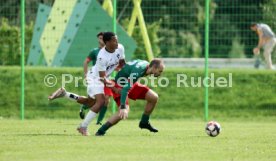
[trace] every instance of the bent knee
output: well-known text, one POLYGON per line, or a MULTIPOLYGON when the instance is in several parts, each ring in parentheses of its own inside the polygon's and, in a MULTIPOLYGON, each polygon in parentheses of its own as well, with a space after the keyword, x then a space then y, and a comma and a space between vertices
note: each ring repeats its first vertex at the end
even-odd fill
POLYGON ((159 98, 158 94, 155 92, 151 90, 147 93, 148 98, 147 96, 147 99, 148 101, 153 102, 157 102, 159 98))
POLYGON ((153 101, 156 102, 158 101, 159 97, 157 93, 155 93, 153 97, 153 101))
POLYGON ((105 99, 98 99, 100 100, 96 100, 96 104, 100 105, 98 106, 103 106, 105 103, 105 99))

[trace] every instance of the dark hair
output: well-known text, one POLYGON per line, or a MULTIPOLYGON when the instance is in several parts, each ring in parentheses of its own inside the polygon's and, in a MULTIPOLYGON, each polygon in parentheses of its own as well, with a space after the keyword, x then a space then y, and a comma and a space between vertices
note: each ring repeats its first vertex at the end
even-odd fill
POLYGON ((257 25, 259 23, 253 22, 250 24, 250 27, 253 27, 257 25))
POLYGON ((112 32, 104 32, 103 36, 103 40, 105 44, 106 42, 111 40, 113 36, 114 36, 116 35, 112 32))
POLYGON ((104 32, 99 32, 97 35, 97 37, 105 35, 104 34, 104 32))
POLYGON ((149 67, 151 67, 155 66, 157 68, 161 66, 159 65, 163 64, 163 61, 161 59, 154 59, 150 62, 149 67))

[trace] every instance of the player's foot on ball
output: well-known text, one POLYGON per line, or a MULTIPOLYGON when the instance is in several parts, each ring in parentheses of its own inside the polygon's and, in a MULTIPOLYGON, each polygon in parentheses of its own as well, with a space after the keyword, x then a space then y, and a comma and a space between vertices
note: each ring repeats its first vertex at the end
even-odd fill
POLYGON ((104 136, 105 134, 105 132, 102 132, 98 130, 95 134, 95 136, 104 136))
POLYGON ((59 88, 58 90, 51 94, 48 98, 49 100, 53 100, 57 98, 59 98, 65 96, 66 92, 65 88, 59 88))
POLYGON ((158 132, 158 130, 152 126, 151 125, 149 122, 145 123, 140 122, 139 125, 140 128, 143 129, 147 129, 151 132, 155 132, 153 133, 158 132))
POLYGON ((87 129, 87 127, 82 127, 80 125, 77 129, 78 132, 84 136, 89 136, 90 135, 87 129))
POLYGON ((83 106, 81 106, 79 113, 80 118, 83 119, 85 118, 85 112, 83 106))

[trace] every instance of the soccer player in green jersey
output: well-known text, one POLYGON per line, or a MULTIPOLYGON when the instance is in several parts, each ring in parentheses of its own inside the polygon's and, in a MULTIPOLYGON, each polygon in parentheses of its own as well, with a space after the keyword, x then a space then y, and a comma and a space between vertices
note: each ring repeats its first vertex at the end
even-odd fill
MULTIPOLYGON (((153 91, 146 86, 136 82, 139 78, 145 76, 153 74, 156 78, 162 73, 164 69, 164 65, 162 61, 158 59, 154 59, 149 64, 147 61, 137 60, 130 62, 122 67, 121 71, 118 72, 115 78, 116 84, 108 88, 112 89, 113 97, 118 107, 120 107, 120 111, 114 115, 97 131, 96 135, 100 136, 104 135, 109 128, 117 123, 121 120, 127 118, 129 109, 128 98, 134 100, 146 100, 146 104, 145 109, 140 122, 138 126, 142 129, 147 129, 151 132, 158 132, 158 130, 151 126, 149 122, 149 118, 158 100, 158 94, 153 91)), ((92 106, 96 103, 95 99, 89 98, 82 96, 78 96, 77 103, 84 104, 89 104, 87 105, 92 106)), ((63 95, 56 95, 57 92, 55 92, 50 96, 50 100, 58 98, 63 97, 63 95)))
POLYGON ((156 77, 160 76, 163 71, 165 67, 163 63, 160 59, 155 59, 150 62, 145 61, 141 60, 137 60, 127 63, 118 73, 115 78, 115 82, 118 90, 114 92, 113 97, 118 106, 120 107, 119 112, 110 117, 108 121, 96 132, 95 136, 101 136, 105 134, 108 129, 119 122, 119 121, 128 117, 129 107, 128 102, 128 98, 134 100, 139 99, 146 100, 146 104, 139 126, 142 129, 147 129, 151 132, 158 132, 157 128, 152 127, 149 122, 149 118, 151 114, 155 107, 158 100, 158 96, 155 92, 144 85, 140 84, 137 82, 139 78, 149 75, 156 77))
MULTIPOLYGON (((86 59, 85 59, 83 64, 84 68, 84 72, 85 80, 87 75, 88 69, 88 65, 91 61, 94 67, 95 63, 96 64, 97 57, 100 50, 100 49, 104 47, 105 45, 103 41, 103 32, 101 32, 97 34, 98 41, 99 47, 95 48, 92 50, 90 52, 86 59)), ((109 90, 105 88, 105 102, 99 113, 98 117, 97 122, 96 124, 101 125, 101 122, 103 119, 107 110, 107 109, 109 102, 111 94, 110 90, 109 90)), ((85 118, 85 110, 91 108, 87 105, 82 105, 80 109, 79 114, 80 118, 83 119, 85 118)))

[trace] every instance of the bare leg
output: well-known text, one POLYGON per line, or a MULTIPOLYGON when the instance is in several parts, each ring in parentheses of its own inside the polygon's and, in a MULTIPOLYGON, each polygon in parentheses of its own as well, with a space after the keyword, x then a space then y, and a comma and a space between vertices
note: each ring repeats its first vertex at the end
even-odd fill
POLYGON ((104 103, 105 99, 104 98, 104 94, 97 94, 95 95, 96 101, 96 102, 90 109, 85 118, 78 128, 77 129, 81 134, 85 136, 89 135, 88 131, 87 130, 88 125, 90 124, 92 120, 96 117, 97 113, 99 112, 101 108, 104 103))
MULTIPOLYGON (((122 120, 119 115, 119 112, 118 112, 112 116, 108 119, 108 123, 109 122, 113 125, 117 124, 120 120, 122 120)), ((126 106, 126 107, 129 113, 129 106, 126 106)))
MULTIPOLYGON (((108 121, 103 125, 102 124, 101 128, 99 128, 95 135, 98 136, 103 136, 109 128, 115 125, 120 121, 122 120, 119 116, 119 112, 117 112, 117 113, 110 117, 108 121)), ((129 106, 126 106, 126 107, 129 112, 129 106)))
POLYGON ((104 105, 105 101, 105 95, 103 94, 97 94, 96 96, 95 94, 96 101, 94 105, 92 106, 91 106, 90 110, 96 113, 98 113, 103 105, 104 105))
POLYGON ((149 119, 150 115, 154 109, 158 100, 158 94, 151 90, 150 90, 146 93, 146 97, 145 98, 147 102, 145 107, 144 112, 142 116, 141 120, 139 124, 139 127, 142 129, 147 129, 151 132, 158 132, 158 130, 156 128, 152 127, 150 123, 149 124, 149 119))
MULTIPOLYGON (((144 113, 142 117, 141 121, 139 125, 139 127, 143 129, 147 129, 152 132, 158 132, 158 130, 151 126, 148 120, 149 120, 149 115, 151 114, 155 107, 158 100, 158 94, 151 90, 150 90, 146 93, 145 100, 147 101, 146 104, 144 111, 144 113)), ((98 136, 103 136, 109 128, 117 124, 121 119, 119 116, 119 112, 110 117, 109 119, 96 133, 95 135, 98 136)), ((127 106, 128 111, 129 110, 129 106, 127 106)))
POLYGON ((104 94, 97 94, 95 95, 96 101, 96 102, 90 109, 84 120, 81 125, 81 127, 87 127, 89 124, 93 119, 99 111, 102 106, 104 103, 104 94))
POLYGON ((88 105, 91 107, 95 104, 95 99, 88 97, 88 98, 84 96, 80 96, 77 94, 66 91, 64 88, 60 88, 57 90, 48 97, 49 100, 51 101, 58 98, 62 98, 64 97, 70 100, 76 101, 78 103, 88 105))
POLYGON ((104 106, 108 106, 108 105, 110 102, 110 96, 109 95, 105 95, 105 101, 104 106))
POLYGON ((110 102, 109 99, 110 101, 110 96, 109 95, 105 95, 105 102, 99 113, 97 120, 97 124, 96 122, 97 125, 102 125, 102 123, 101 123, 105 116, 109 102, 110 102))
POLYGON ((149 90, 146 94, 145 100, 147 101, 144 111, 144 114, 149 115, 151 114, 155 107, 158 100, 158 94, 151 90, 149 90))
POLYGON ((86 105, 90 107, 91 107, 95 104, 96 100, 92 98, 83 96, 79 96, 77 100, 77 103, 86 105))

